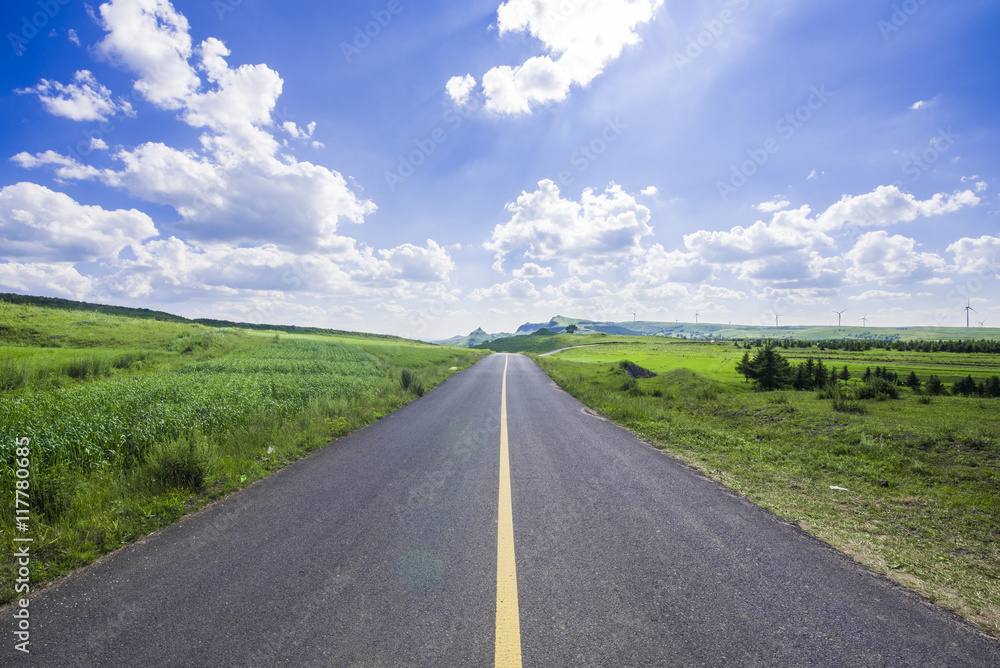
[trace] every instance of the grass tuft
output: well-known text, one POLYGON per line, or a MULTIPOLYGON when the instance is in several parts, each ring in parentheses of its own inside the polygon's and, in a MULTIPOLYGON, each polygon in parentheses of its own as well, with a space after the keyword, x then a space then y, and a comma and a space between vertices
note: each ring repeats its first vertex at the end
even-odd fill
POLYGON ((15 390, 28 383, 31 376, 30 370, 24 362, 15 360, 5 359, 0 362, 0 390, 6 391, 15 390))
POLYGON ((161 491, 174 488, 196 491, 203 489, 212 465, 213 453, 206 437, 198 432, 193 433, 164 443, 156 443, 149 451, 141 471, 141 476, 149 485, 152 490, 161 491))

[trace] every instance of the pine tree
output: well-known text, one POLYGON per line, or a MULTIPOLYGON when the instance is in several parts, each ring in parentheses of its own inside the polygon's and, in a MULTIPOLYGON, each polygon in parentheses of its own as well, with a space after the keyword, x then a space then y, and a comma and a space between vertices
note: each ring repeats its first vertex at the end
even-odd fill
POLYGON ((905 383, 909 387, 915 390, 919 390, 922 384, 915 372, 916 371, 911 371, 905 383))
POLYGON ((750 362, 748 378, 754 381, 761 390, 769 391, 787 387, 792 383, 793 371, 788 361, 775 351, 773 346, 769 345, 759 350, 750 362))
POLYGON ((821 388, 825 387, 827 384, 829 379, 829 375, 825 366, 821 360, 816 362, 814 373, 814 387, 821 388))
POLYGON ((976 384, 971 375, 962 379, 955 383, 952 389, 952 393, 956 396, 960 394, 967 397, 976 392, 976 384))
POLYGON ((815 387, 815 363, 814 361, 810 356, 802 366, 803 372, 802 385, 801 389, 810 390, 815 387))
POLYGON ((839 379, 843 381, 848 381, 851 377, 847 365, 845 365, 841 371, 839 375, 839 379))
POLYGON ((736 371, 745 377, 746 381, 750 381, 752 377, 751 364, 749 352, 745 352, 741 360, 736 367, 736 371))

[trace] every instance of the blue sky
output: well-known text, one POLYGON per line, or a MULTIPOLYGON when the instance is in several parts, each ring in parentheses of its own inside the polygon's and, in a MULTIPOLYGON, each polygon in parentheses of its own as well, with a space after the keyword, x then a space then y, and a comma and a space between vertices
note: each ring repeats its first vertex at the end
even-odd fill
POLYGON ((117 0, 93 5, 67 0, 4 3, 0 182, 0 290, 145 307, 191 316, 343 328, 435 339, 473 330, 504 331, 557 314, 611 320, 642 319, 773 324, 831 324, 845 308, 844 324, 902 325, 963 325, 966 302, 974 307, 973 324, 1000 326, 997 286, 1000 242, 998 0, 804 1, 520 0, 453 3, 406 0, 315 2, 117 0))

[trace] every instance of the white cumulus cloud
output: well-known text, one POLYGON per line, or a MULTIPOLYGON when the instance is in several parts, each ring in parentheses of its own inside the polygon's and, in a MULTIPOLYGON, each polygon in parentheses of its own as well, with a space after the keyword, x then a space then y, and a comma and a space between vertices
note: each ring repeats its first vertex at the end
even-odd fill
POLYGON ((14 291, 24 294, 43 295, 54 295, 69 299, 82 300, 91 295, 94 287, 94 280, 79 273, 72 263, 29 263, 12 262, 8 263, 0 263, 0 283, 5 290, 14 291))
POLYGON ((945 261, 936 254, 916 251, 916 240, 899 235, 890 236, 886 231, 867 232, 860 237, 854 247, 843 256, 853 264, 848 270, 848 278, 858 283, 875 282, 886 284, 897 284, 903 282, 927 280, 933 278, 936 273, 944 271, 947 267, 945 261))
POLYGON ((134 88, 152 103, 167 109, 179 109, 184 105, 184 101, 198 90, 202 81, 188 62, 193 52, 188 20, 175 9, 168 0, 112 0, 99 7, 102 26, 109 34, 94 48, 97 55, 138 75, 134 88))
POLYGON ((965 237, 953 243, 947 247, 946 251, 953 254, 955 263, 959 271, 966 273, 983 273, 987 278, 1000 274, 1000 237, 984 235, 977 238, 965 237))
POLYGON ((546 262, 560 261, 568 263, 571 273, 582 274, 628 256, 642 253, 641 240, 652 233, 649 210, 616 184, 610 184, 604 193, 597 194, 591 189, 584 190, 579 202, 564 199, 555 183, 549 179, 538 182, 538 190, 532 193, 523 192, 517 200, 506 207, 512 218, 508 222, 496 226, 484 247, 496 253, 495 269, 502 270, 502 264, 506 256, 517 253, 527 259, 546 262))
POLYGON ((791 202, 783 199, 775 198, 774 200, 767 202, 760 203, 754 207, 757 211, 764 213, 772 213, 786 209, 791 206, 791 202))
POLYGON ((869 194, 857 196, 844 196, 841 200, 830 207, 815 220, 822 230, 831 230, 846 225, 869 226, 886 226, 904 222, 911 222, 919 218, 940 215, 958 211, 965 207, 977 205, 982 200, 971 191, 967 190, 950 195, 940 193, 927 200, 921 201, 911 194, 901 192, 897 186, 881 186, 869 194))
POLYGON ((555 274, 552 268, 548 267, 543 267, 535 263, 526 263, 519 269, 514 270, 512 273, 515 278, 533 279, 542 278, 552 278, 555 274))
POLYGON ((0 254, 7 259, 30 260, 41 262, 85 262, 114 257, 126 247, 138 248, 143 241, 159 234, 151 218, 135 209, 109 211, 97 206, 81 205, 69 196, 32 183, 23 182, 2 188, 0 195, 0 254))
POLYGON ((457 105, 462 106, 466 105, 472 92, 475 88, 476 84, 476 79, 470 74, 462 76, 457 76, 453 77, 447 82, 446 87, 447 94, 457 105))
POLYGON ((280 153, 282 146, 268 130, 274 126, 298 139, 309 140, 315 128, 315 122, 302 127, 289 120, 278 126, 271 117, 284 83, 279 75, 265 65, 242 65, 233 69, 226 60, 231 51, 220 40, 210 37, 193 48, 187 20, 166 0, 111 1, 100 7, 102 25, 108 34, 97 47, 97 53, 137 76, 136 88, 148 101, 160 108, 179 111, 179 118, 192 127, 204 129, 198 150, 151 142, 118 151, 112 156, 121 167, 97 169, 51 151, 34 155, 18 154, 13 160, 25 168, 52 166, 60 178, 96 180, 150 202, 173 206, 181 217, 176 226, 198 243, 228 242, 256 245, 273 242, 279 236, 284 246, 304 251, 318 247, 333 251, 354 244, 339 235, 338 226, 345 222, 360 223, 377 208, 373 203, 357 196, 341 173, 280 153))
POLYGON ((120 112, 130 116, 134 113, 130 103, 121 100, 117 102, 113 101, 110 89, 98 83, 92 73, 86 69, 75 72, 72 84, 65 85, 58 82, 42 79, 35 87, 16 90, 20 94, 32 94, 37 96, 47 111, 54 115, 77 121, 103 121, 120 112))
POLYGON ((883 290, 868 290, 859 295, 850 296, 848 299, 855 301, 886 300, 912 299, 912 294, 904 292, 891 292, 883 290))
MULTIPOLYGON (((651 21, 663 0, 509 0, 498 8, 497 27, 501 37, 508 33, 525 33, 539 39, 547 54, 529 58, 519 66, 502 65, 489 70, 481 77, 486 109, 501 114, 513 115, 530 112, 534 105, 565 100, 572 85, 586 86, 603 71, 608 63, 620 57, 625 47, 638 44, 640 40, 637 28, 651 21)), ((457 103, 464 104, 471 90, 470 74, 460 80, 449 80, 448 93, 457 103)))
POLYGON ((479 288, 470 293, 469 298, 474 301, 504 300, 508 299, 518 301, 533 301, 539 298, 540 294, 530 281, 523 279, 514 279, 506 283, 496 284, 488 288, 479 288))

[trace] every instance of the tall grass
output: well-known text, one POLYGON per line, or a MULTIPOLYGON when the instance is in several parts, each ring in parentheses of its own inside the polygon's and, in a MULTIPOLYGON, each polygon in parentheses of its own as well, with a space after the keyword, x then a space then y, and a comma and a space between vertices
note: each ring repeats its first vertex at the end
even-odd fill
MULTIPOLYGON (((0 396, 0 443, 11 443, 17 437, 29 437, 36 446, 35 461, 43 468, 57 465, 77 469, 99 469, 111 466, 128 467, 142 460, 151 445, 175 440, 193 430, 208 435, 237 427, 264 414, 275 421, 291 417, 313 398, 369 394, 378 375, 373 358, 349 345, 294 341, 284 345, 242 349, 225 358, 191 364, 175 372, 123 376, 46 391, 24 390, 18 393, 0 396)), ((6 448, 0 463, 10 465, 14 453, 6 448)), ((82 367, 94 370, 89 361, 82 367)))
MULTIPOLYGON (((32 520, 49 545, 34 558, 36 584, 47 580, 174 520, 211 499, 244 486, 338 437, 382 417, 453 373, 479 359, 484 353, 397 342, 359 347, 347 341, 321 337, 280 337, 166 324, 171 332, 182 334, 168 341, 155 337, 157 348, 10 348, 0 367, 0 488, 13 489, 15 438, 31 438, 32 520), (415 367, 408 391, 400 393, 398 358, 415 367)), ((2 601, 11 598, 12 549, 0 556, 3 587, 2 601)), ((13 536, 14 515, 9 504, 0 507, 0 531, 13 536)), ((128 319, 115 318, 122 341, 134 342, 135 336, 124 327, 128 319)), ((90 330, 93 326, 80 321, 66 325, 90 330)), ((143 321, 141 327, 156 335, 155 325, 143 321)))
POLYGON ((972 400, 960 397, 930 397, 886 383, 838 383, 814 392, 759 393, 738 380, 733 369, 739 358, 731 353, 725 365, 714 360, 727 353, 718 347, 690 344, 646 345, 583 349, 537 360, 555 381, 584 403, 758 503, 854 556, 857 560, 942 603, 994 635, 1000 636, 1000 474, 1000 416, 995 399, 972 400), (658 378, 638 381, 622 392, 623 375, 610 363, 624 355, 644 358, 642 365, 661 374, 658 378), (679 367, 686 364, 700 372, 679 367))
POLYGON ((18 360, 5 359, 0 362, 0 391, 6 391, 18 389, 27 383, 31 377, 30 370, 25 362, 18 360))

